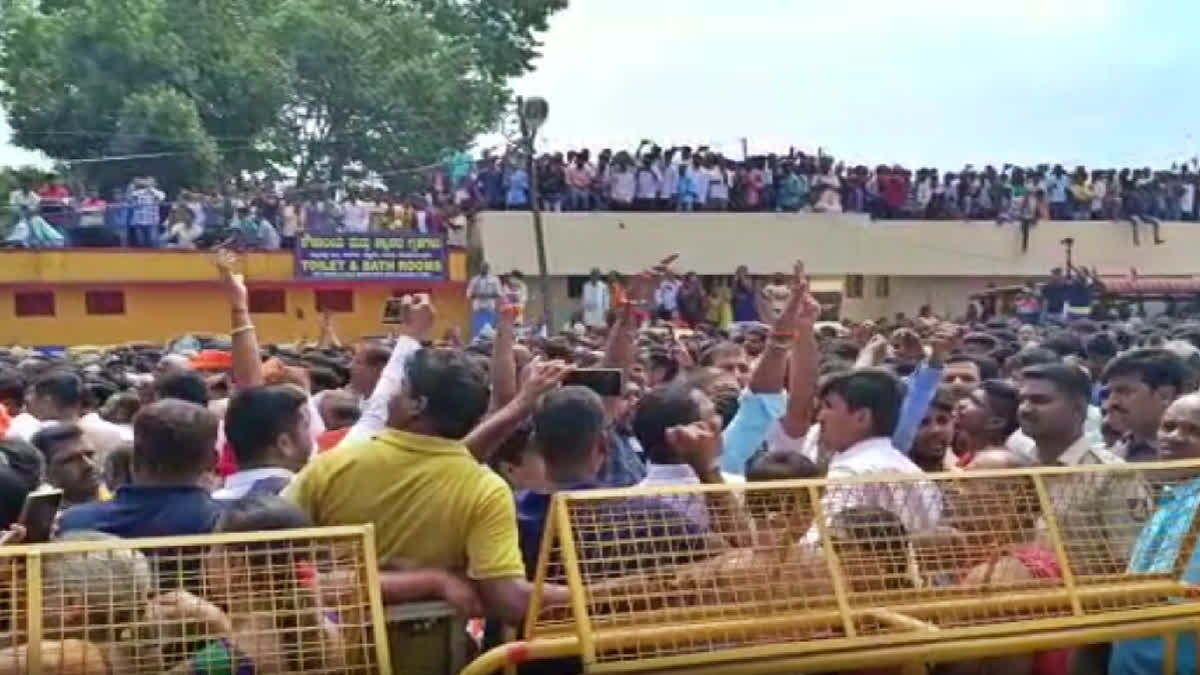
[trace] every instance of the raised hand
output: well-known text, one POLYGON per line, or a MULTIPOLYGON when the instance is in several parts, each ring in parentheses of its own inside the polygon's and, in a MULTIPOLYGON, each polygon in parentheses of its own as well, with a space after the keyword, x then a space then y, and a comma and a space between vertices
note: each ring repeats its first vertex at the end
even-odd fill
POLYGON ((220 278, 228 296, 231 306, 235 309, 248 309, 248 293, 243 275, 235 271, 238 260, 235 253, 227 249, 218 249, 214 255, 214 263, 217 268, 220 278))
POLYGON ((539 356, 527 365, 527 375, 522 383, 519 395, 526 404, 533 405, 542 396, 560 385, 565 376, 574 370, 574 366, 561 360, 542 360, 539 356))
POLYGON ((695 422, 690 424, 672 427, 666 430, 666 440, 681 458, 698 473, 702 475, 716 466, 722 445, 720 434, 705 422, 695 422))
POLYGON ((399 330, 405 335, 421 342, 427 341, 431 335, 436 316, 436 310, 428 294, 423 293, 404 297, 402 301, 402 321, 399 325, 399 330))

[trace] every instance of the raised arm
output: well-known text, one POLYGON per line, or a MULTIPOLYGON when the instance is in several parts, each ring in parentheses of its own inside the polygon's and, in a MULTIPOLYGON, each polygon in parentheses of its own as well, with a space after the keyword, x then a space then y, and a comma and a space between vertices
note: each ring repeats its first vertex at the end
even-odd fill
POLYGON ((340 348, 342 345, 337 335, 333 322, 333 314, 328 310, 322 311, 322 318, 321 329, 318 343, 318 347, 323 349, 328 348, 340 348))
POLYGON ((237 256, 226 248, 216 252, 215 260, 221 283, 227 296, 231 310, 232 374, 234 389, 241 389, 261 385, 263 381, 261 358, 255 330, 248 307, 248 294, 243 275, 234 271, 237 261, 237 256))
POLYGON ((799 323, 799 316, 804 299, 807 295, 807 284, 803 262, 797 261, 794 268, 793 291, 783 312, 773 326, 767 349, 761 357, 753 370, 748 386, 749 391, 753 393, 774 393, 783 391, 788 353, 788 346, 795 338, 799 323))
POLYGON ((371 396, 363 407, 363 414, 347 434, 342 443, 368 438, 384 428, 387 422, 389 401, 400 391, 404 380, 406 363, 411 356, 422 347, 422 342, 427 340, 432 330, 436 314, 433 306, 427 297, 422 297, 413 304, 406 306, 402 321, 397 327, 398 336, 391 355, 371 396))
POLYGON ((788 401, 786 411, 780 422, 784 432, 791 438, 799 438, 805 435, 812 423, 814 398, 818 376, 818 347, 815 334, 815 322, 820 313, 820 303, 805 289, 797 319, 796 334, 792 346, 788 371, 788 401))
MULTIPOLYGON (((722 438, 719 433, 702 422, 673 427, 666 430, 666 439, 686 461, 704 484, 721 485, 725 483, 718 461, 721 451, 722 438)), ((708 513, 710 530, 734 547, 752 546, 751 523, 738 498, 732 491, 715 491, 703 493, 708 513)))
POLYGON ((491 379, 491 394, 489 410, 495 412, 512 400, 517 395, 517 380, 516 363, 514 355, 515 332, 515 324, 518 308, 506 304, 500 308, 492 350, 490 371, 491 379))
POLYGON ((484 420, 464 438, 463 443, 480 462, 486 462, 495 449, 500 446, 533 411, 538 401, 542 395, 558 386, 566 375, 573 370, 573 366, 561 361, 535 361, 529 365, 530 375, 526 378, 519 391, 509 402, 484 420))

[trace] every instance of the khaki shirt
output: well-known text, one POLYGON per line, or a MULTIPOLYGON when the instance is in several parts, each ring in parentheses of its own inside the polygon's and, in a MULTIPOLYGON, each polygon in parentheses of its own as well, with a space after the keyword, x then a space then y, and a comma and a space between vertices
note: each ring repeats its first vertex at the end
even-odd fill
MULTIPOLYGON (((1133 545, 1152 510, 1152 491, 1140 472, 1110 472, 1098 471, 1094 473, 1047 476, 1044 480, 1070 566, 1076 577, 1120 573, 1126 569, 1133 545)), ((1100 445, 1093 445, 1082 436, 1058 458, 1059 465, 1067 466, 1104 465, 1112 466, 1125 464, 1122 458, 1100 445)), ((1039 523, 1039 538, 1044 544, 1051 545, 1043 518, 1039 523)))

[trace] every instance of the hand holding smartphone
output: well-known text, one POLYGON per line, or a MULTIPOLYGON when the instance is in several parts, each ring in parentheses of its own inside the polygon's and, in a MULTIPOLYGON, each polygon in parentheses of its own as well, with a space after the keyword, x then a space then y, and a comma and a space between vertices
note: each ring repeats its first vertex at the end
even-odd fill
POLYGON ((50 540, 53 533, 53 528, 63 497, 62 491, 54 488, 41 488, 27 495, 18 521, 26 530, 24 543, 44 543, 50 540))

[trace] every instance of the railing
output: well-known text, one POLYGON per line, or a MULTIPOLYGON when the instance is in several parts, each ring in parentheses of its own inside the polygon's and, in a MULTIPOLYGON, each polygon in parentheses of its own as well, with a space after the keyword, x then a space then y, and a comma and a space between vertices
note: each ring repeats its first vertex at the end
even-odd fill
POLYGON ((786 481, 731 487, 681 487, 574 492, 555 495, 536 570, 535 589, 546 581, 568 588, 569 606, 548 606, 536 591, 521 640, 479 656, 463 673, 477 675, 527 661, 572 656, 590 673, 668 671, 696 673, 816 672, 902 665, 922 673, 926 664, 1059 649, 1107 641, 1166 634, 1163 673, 1174 673, 1176 632, 1200 629, 1200 588, 1193 556, 1200 524, 1200 460, 1172 463, 911 476, 879 476, 843 481, 786 481))

